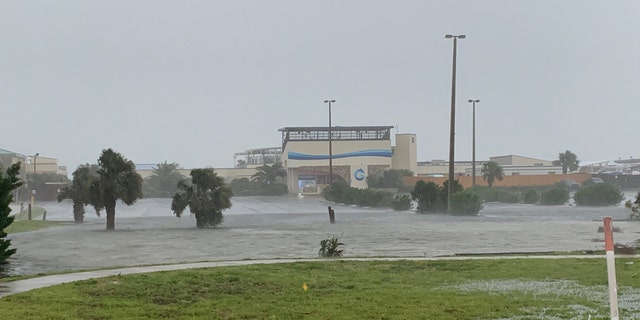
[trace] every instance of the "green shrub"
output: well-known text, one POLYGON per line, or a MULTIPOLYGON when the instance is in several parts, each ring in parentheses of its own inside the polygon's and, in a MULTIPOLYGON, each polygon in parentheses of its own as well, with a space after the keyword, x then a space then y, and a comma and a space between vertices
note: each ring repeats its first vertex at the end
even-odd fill
MULTIPOLYGON (((421 213, 446 213, 448 209, 448 181, 439 186, 433 182, 418 181, 415 186, 414 190, 411 194, 413 200, 417 201, 418 206, 417 211, 421 213)), ((482 208, 482 200, 476 192, 469 191, 465 191, 463 187, 459 184, 457 180, 454 180, 452 199, 451 213, 464 214, 476 214, 482 208)))
POLYGON ((618 186, 608 183, 600 183, 589 185, 578 190, 575 195, 574 198, 577 204, 583 206, 606 206, 618 204, 622 201, 623 195, 618 186))
POLYGON ((503 203, 521 203, 520 192, 516 190, 515 191, 503 189, 500 189, 497 194, 497 201, 503 203))
POLYGON ((253 196, 259 194, 259 186, 256 182, 250 181, 248 178, 245 177, 241 178, 237 178, 231 181, 229 185, 234 195, 241 196, 253 196))
POLYGON ((392 203, 392 208, 397 211, 405 211, 410 209, 411 207, 411 198, 410 196, 405 194, 406 195, 397 195, 393 198, 392 203))
POLYGON ((524 192, 523 198, 523 202, 527 204, 537 204, 540 200, 540 194, 539 192, 535 190, 529 189, 524 192))
POLYGON ((472 191, 476 192, 483 201, 488 202, 497 202, 498 200, 499 188, 489 188, 485 186, 476 186, 471 188, 472 191))
POLYGON ((370 207, 392 207, 393 196, 391 193, 383 191, 367 189, 360 189, 351 187, 345 183, 335 183, 323 190, 323 195, 325 199, 338 203, 342 203, 348 205, 354 205, 370 207))
POLYGON ((446 212, 448 206, 441 199, 439 195, 441 189, 438 185, 433 182, 425 182, 420 180, 416 184, 413 191, 411 193, 413 200, 417 201, 417 211, 423 213, 446 212))
POLYGON ((389 208, 393 207, 393 201, 394 197, 392 193, 387 192, 383 192, 378 194, 379 197, 379 201, 377 203, 376 207, 382 207, 389 208))
POLYGON ((351 187, 344 183, 333 183, 328 187, 323 190, 323 197, 328 200, 333 202, 351 204, 344 201, 346 200, 343 200, 349 196, 347 194, 350 188, 351 187))
POLYGON ((639 219, 640 217, 640 193, 637 193, 635 201, 627 200, 625 203, 625 207, 629 209, 630 210, 630 214, 629 218, 630 220, 639 219))
POLYGON ((275 183, 271 184, 268 184, 262 185, 259 191, 259 194, 262 195, 272 196, 283 195, 288 193, 288 189, 286 185, 281 183, 275 183))
POLYGON ((320 242, 321 247, 319 250, 318 255, 321 257, 342 257, 344 249, 339 248, 345 245, 339 241, 339 237, 332 235, 331 237, 320 242))
POLYGON ((452 213, 454 214, 473 215, 478 213, 482 208, 482 201, 479 196, 479 195, 474 192, 470 191, 462 191, 464 192, 459 192, 452 195, 452 213))
POLYGON ((570 195, 568 190, 562 187, 555 186, 543 192, 541 196, 541 203, 545 205, 561 205, 565 203, 569 200, 570 195))

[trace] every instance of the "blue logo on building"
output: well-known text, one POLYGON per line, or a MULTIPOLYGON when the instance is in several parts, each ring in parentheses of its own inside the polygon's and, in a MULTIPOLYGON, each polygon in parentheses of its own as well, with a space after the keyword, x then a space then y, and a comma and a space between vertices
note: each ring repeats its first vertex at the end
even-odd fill
POLYGON ((354 172, 354 178, 359 181, 361 181, 365 179, 365 173, 363 169, 361 167, 354 172))

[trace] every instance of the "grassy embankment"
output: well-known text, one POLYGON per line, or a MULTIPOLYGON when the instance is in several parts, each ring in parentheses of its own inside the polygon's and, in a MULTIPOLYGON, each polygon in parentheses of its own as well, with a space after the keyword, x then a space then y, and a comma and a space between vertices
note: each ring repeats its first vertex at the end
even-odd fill
MULTIPOLYGON (((361 262, 335 261, 211 268, 112 277, 83 281, 46 288, 0 299, 0 312, 4 319, 332 319, 565 319, 609 318, 606 264, 604 259, 505 259, 500 260, 361 262)), ((617 259, 618 293, 622 319, 640 317, 640 261, 631 258, 617 259)))
POLYGON ((10 226, 5 229, 5 232, 9 234, 14 233, 33 231, 46 228, 57 225, 61 224, 64 222, 52 221, 42 221, 44 209, 40 207, 33 207, 31 216, 32 220, 28 220, 28 212, 25 210, 24 212, 16 214, 14 222, 10 226))

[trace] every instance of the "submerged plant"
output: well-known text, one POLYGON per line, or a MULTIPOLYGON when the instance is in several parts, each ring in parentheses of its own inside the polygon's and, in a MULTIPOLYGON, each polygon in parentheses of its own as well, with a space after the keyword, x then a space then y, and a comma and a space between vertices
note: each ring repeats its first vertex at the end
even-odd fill
POLYGON ((339 237, 332 235, 330 238, 322 240, 320 242, 321 247, 318 253, 320 257, 342 257, 344 249, 339 248, 345 244, 340 242, 339 237))

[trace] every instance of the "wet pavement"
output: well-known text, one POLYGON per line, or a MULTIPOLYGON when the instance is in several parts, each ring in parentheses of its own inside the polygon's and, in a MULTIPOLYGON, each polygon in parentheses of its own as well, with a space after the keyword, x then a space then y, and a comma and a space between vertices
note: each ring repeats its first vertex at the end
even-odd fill
MULTIPOLYGON (((320 240, 336 234, 345 244, 345 257, 434 257, 459 254, 510 252, 537 252, 603 249, 602 234, 597 232, 604 216, 612 216, 615 226, 623 231, 614 235, 616 243, 630 244, 640 238, 640 221, 627 221, 628 211, 623 207, 586 208, 582 207, 486 204, 479 216, 426 215, 413 213, 335 205, 336 224, 329 224, 327 204, 317 197, 235 197, 233 208, 225 213, 224 223, 218 228, 206 230, 195 229, 195 219, 187 214, 180 218, 173 217, 170 208, 171 199, 143 199, 133 206, 118 205, 116 209, 116 231, 105 232, 105 218, 97 216, 89 206, 84 224, 70 222, 60 226, 32 232, 13 234, 9 236, 18 252, 10 258, 7 271, 8 275, 29 275, 64 271, 212 261, 316 258, 320 240)), ((72 221, 71 202, 55 203, 38 203, 46 209, 48 220, 72 221)))

